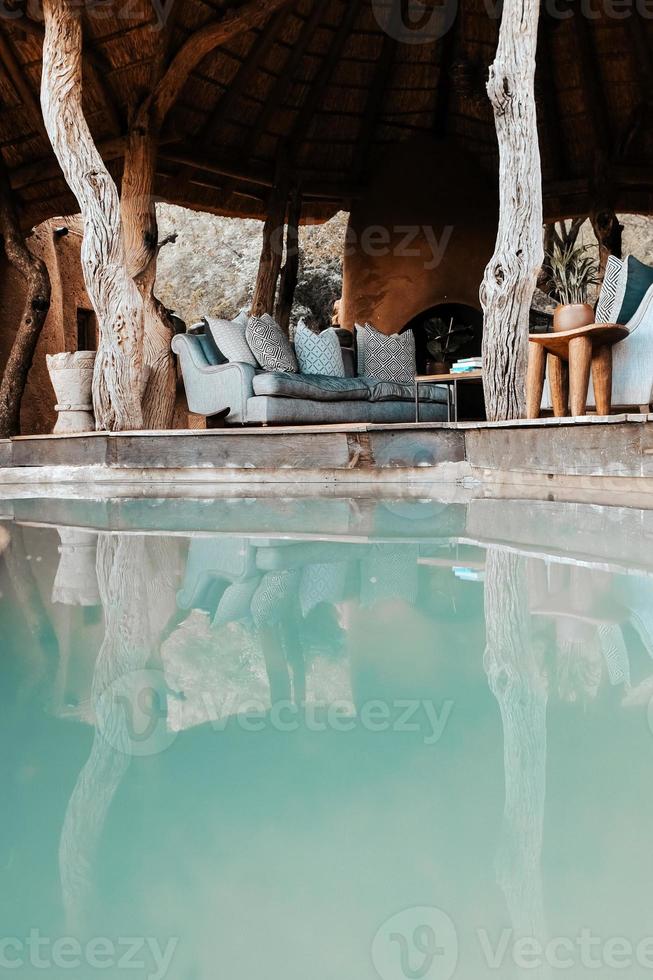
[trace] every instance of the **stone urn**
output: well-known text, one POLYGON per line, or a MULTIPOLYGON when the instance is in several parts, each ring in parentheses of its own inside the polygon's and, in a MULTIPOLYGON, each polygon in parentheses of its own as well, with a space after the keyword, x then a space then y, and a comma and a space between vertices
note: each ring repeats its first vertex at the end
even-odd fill
POLYGON ((59 416, 54 430, 54 434, 67 434, 94 431, 95 427, 92 402, 92 383, 96 352, 92 351, 78 351, 46 356, 47 365, 50 377, 57 399, 55 409, 59 416))
POLYGON ((52 594, 52 602, 71 606, 94 607, 101 603, 96 571, 96 552, 98 536, 96 532, 60 527, 58 531, 60 539, 59 553, 60 557, 52 594))

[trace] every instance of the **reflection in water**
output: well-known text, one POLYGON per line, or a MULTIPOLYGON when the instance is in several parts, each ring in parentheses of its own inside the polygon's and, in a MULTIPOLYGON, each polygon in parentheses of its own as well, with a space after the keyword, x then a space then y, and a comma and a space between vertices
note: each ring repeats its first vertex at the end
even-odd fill
MULTIPOLYGON (((326 509, 241 501, 223 516, 228 532, 176 530, 162 503, 156 515, 168 532, 156 532, 151 514, 124 508, 120 519, 136 530, 45 528, 10 525, 3 561, 3 625, 16 639, 17 684, 6 684, 19 732, 19 696, 47 708, 53 727, 38 757, 44 767, 73 720, 92 730, 90 753, 80 769, 74 752, 65 762, 67 803, 48 814, 52 832, 59 833, 59 878, 68 930, 79 935, 112 928, 181 936, 174 977, 213 976, 216 961, 227 972, 265 969, 270 979, 351 974, 370 977, 369 946, 382 921, 411 906, 444 908, 460 934, 460 976, 477 978, 489 971, 474 935, 483 928, 497 937, 506 927, 545 946, 550 936, 571 936, 580 921, 617 935, 624 922, 605 923, 593 902, 595 893, 630 856, 599 821, 592 831, 605 853, 606 868, 565 865, 546 851, 559 842, 568 807, 585 820, 575 784, 560 790, 559 730, 621 739, 631 760, 641 756, 642 712, 653 694, 653 570, 582 555, 479 535, 478 515, 432 501, 329 501, 326 509), (238 914, 257 924, 261 944, 242 943, 238 914), (313 945, 302 937, 315 916, 329 924, 313 945), (556 767, 547 781, 547 737, 553 730, 556 767), (636 737, 629 730, 629 710, 639 711, 636 737)), ((30 893, 43 896, 30 921, 56 918, 54 891, 30 881, 30 893)), ((520 975, 508 952, 501 976, 520 975)), ((612 914, 631 909, 620 892, 612 914)), ((529 975, 550 976, 545 958, 529 975)), ((606 770, 614 779, 619 754, 606 770)), ((401 946, 410 962, 410 935, 401 946)))
POLYGON ((543 904, 541 863, 545 794, 547 689, 542 652, 534 641, 529 614, 525 558, 491 546, 487 552, 485 588, 485 613, 487 644, 484 661, 490 685, 500 707, 504 732, 505 791, 504 825, 497 863, 499 881, 504 892, 513 927, 519 936, 537 938, 544 946, 547 938, 543 904))

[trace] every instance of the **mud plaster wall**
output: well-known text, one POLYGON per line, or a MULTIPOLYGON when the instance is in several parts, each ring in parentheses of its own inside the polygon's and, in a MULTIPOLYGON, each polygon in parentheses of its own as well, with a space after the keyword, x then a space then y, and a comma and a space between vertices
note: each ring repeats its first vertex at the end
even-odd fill
POLYGON ((355 322, 369 322, 387 334, 401 330, 410 320, 430 307, 443 303, 461 303, 480 309, 479 287, 496 239, 498 212, 498 188, 492 180, 476 166, 474 160, 453 146, 422 139, 402 144, 390 151, 371 180, 367 193, 355 205, 350 215, 343 275, 342 325, 351 330, 355 322))
MULTIPOLYGON (((38 227, 28 240, 29 249, 45 261, 51 278, 52 294, 51 306, 39 341, 23 398, 21 410, 21 430, 23 434, 39 434, 51 431, 56 421, 55 400, 46 365, 46 354, 77 350, 77 309, 92 309, 84 286, 80 262, 81 226, 78 218, 62 218, 46 222, 38 227), (67 227, 70 233, 62 236, 56 235, 56 228, 67 227)), ((0 368, 4 369, 23 310, 25 293, 23 281, 0 251, 0 368)))

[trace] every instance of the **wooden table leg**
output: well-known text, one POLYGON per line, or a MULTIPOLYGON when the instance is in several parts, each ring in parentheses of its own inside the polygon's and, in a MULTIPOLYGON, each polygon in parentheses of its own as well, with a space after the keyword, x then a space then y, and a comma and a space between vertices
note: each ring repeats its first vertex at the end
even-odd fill
POLYGON ((547 360, 547 372, 551 396, 553 413, 556 418, 569 416, 569 372, 567 363, 561 358, 549 352, 547 360))
POLYGON ((529 347, 529 354, 526 391, 527 403, 525 416, 529 419, 536 419, 540 417, 542 396, 544 383, 546 359, 546 350, 541 344, 530 342, 529 347))
POLYGON ((609 415, 611 411, 612 383, 612 366, 613 358, 611 345, 595 348, 592 359, 592 376, 597 414, 602 415, 609 415))
POLYGON ((584 416, 586 412, 589 382, 592 357, 592 343, 590 338, 586 336, 578 336, 569 340, 569 364, 571 413, 572 417, 584 416))

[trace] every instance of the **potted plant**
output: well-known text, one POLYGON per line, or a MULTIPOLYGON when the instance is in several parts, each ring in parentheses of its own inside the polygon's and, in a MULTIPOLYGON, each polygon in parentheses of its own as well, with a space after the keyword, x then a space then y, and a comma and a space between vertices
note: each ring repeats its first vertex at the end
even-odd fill
POLYGON ((466 344, 473 339, 474 333, 473 329, 469 326, 457 323, 451 318, 448 324, 441 317, 434 317, 423 324, 427 340, 426 346, 431 359, 428 369, 428 374, 449 374, 454 355, 466 344))
POLYGON ((593 308, 588 302, 589 288, 600 281, 597 261, 588 252, 588 247, 571 244, 562 247, 557 244, 546 256, 549 274, 549 293, 558 303, 553 320, 553 331, 571 330, 594 323, 595 317, 593 308))

